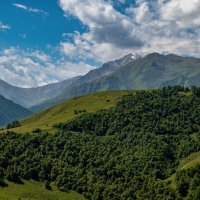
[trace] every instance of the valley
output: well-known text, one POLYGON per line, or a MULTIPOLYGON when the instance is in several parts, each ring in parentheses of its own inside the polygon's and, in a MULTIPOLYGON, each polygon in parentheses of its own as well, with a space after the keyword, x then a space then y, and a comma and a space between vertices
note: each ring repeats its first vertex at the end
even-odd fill
POLYGON ((0 96, 0 126, 2 126, 11 123, 13 121, 28 117, 29 116, 33 113, 32 112, 25 108, 15 103, 10 100, 9 100, 2 96, 0 96))
POLYGON ((133 53, 118 60, 106 63, 101 67, 82 76, 37 88, 16 88, 4 82, 0 81, 0 93, 4 94, 8 99, 1 97, 2 107, 2 127, 0 131, 0 198, 6 199, 57 199, 66 200, 80 199, 96 200, 105 199, 112 200, 143 199, 162 200, 166 197, 170 199, 191 200, 200 198, 198 191, 199 174, 199 147, 200 141, 199 128, 200 100, 199 77, 199 59, 153 53, 142 57, 133 57, 133 53), (13 91, 19 93, 13 98, 13 91), (35 97, 29 100, 34 93, 35 97), (7 120, 6 116, 11 116, 7 120))
MULTIPOLYGON (((25 134, 10 132, 0 135, 0 163, 1 185, 8 183, 8 187, 0 188, 4 196, 9 195, 8 191, 19 187, 15 196, 24 195, 23 189, 40 185, 41 193, 37 196, 32 189, 28 189, 30 195, 40 199, 51 199, 55 194, 55 199, 65 199, 70 198, 83 199, 68 191, 74 191, 88 199, 156 199, 160 200, 165 198, 178 199, 198 199, 199 163, 199 151, 200 137, 199 132, 200 92, 199 88, 193 87, 191 89, 178 86, 154 90, 132 91, 115 91, 103 92, 77 98, 67 101, 46 111, 54 124, 54 134, 39 133, 25 134), (73 109, 65 120, 63 115, 60 121, 58 117, 68 106, 73 105, 74 101, 79 105, 75 113, 73 109), (54 189, 49 191, 43 187, 49 187, 54 189), (18 186, 11 182, 23 184, 18 186), (89 104, 84 103, 86 99, 89 104), (39 181, 37 183, 31 180, 39 181)), ((45 112, 23 120, 30 124, 35 122, 40 129, 39 120, 43 125, 42 118, 48 118, 45 112)))
POLYGON ((196 0, 43 0, 17 0, 13 1, 5 0, 0 0, 0 200, 200 200, 200 37, 200 1, 196 0))

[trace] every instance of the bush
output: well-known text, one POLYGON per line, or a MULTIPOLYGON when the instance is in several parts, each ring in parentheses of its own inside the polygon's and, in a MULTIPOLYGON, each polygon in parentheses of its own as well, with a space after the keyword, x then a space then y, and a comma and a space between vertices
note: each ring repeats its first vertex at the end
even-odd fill
POLYGON ((45 186, 44 184, 45 188, 45 189, 50 190, 52 190, 51 186, 49 181, 45 181, 45 186))
POLYGON ((32 133, 41 133, 42 131, 42 130, 38 128, 34 130, 33 129, 32 133))
POLYGON ((16 121, 11 122, 11 123, 6 126, 6 129, 10 129, 14 128, 19 127, 21 126, 20 122, 16 120, 16 121))

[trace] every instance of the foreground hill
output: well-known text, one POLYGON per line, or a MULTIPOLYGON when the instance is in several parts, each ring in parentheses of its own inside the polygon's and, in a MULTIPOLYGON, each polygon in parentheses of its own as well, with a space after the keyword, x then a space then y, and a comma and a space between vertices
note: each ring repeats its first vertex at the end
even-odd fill
POLYGON ((107 200, 126 200, 144 199, 153 200, 174 199, 200 200, 200 178, 199 174, 200 170, 199 160, 200 144, 200 89, 194 87, 190 90, 187 88, 177 87, 148 91, 142 91, 126 95, 119 101, 115 107, 91 113, 84 113, 73 119, 64 123, 58 123, 54 126, 59 130, 56 134, 23 134, 9 133, 0 135, 0 173, 1 185, 5 179, 16 182, 20 182, 26 179, 33 179, 50 184, 55 184, 59 190, 66 191, 73 190, 83 195, 87 199, 96 200, 100 199, 107 200))
POLYGON ((28 110, 19 105, 18 105, 11 101, 7 99, 2 96, 0 96, 0 126, 2 126, 7 124, 15 120, 21 119, 26 117, 32 114, 31 113, 29 110, 28 110))
POLYGON ((28 118, 23 120, 20 122, 22 126, 17 128, 11 129, 11 131, 19 132, 24 133, 29 132, 29 133, 39 128, 44 132, 47 131, 47 132, 51 132, 55 130, 52 126, 56 123, 63 122, 65 122, 85 112, 89 113, 90 112, 94 112, 101 109, 107 109, 115 105, 118 99, 124 95, 129 93, 132 91, 109 91, 105 92, 101 92, 89 95, 78 97, 64 102, 60 104, 41 112, 34 115, 28 118))
POLYGON ((142 58, 136 60, 124 66, 120 67, 112 73, 108 75, 84 84, 74 86, 66 90, 58 96, 31 108, 32 111, 35 112, 46 108, 56 104, 70 98, 99 91, 116 90, 144 89, 151 89, 160 88, 164 86, 172 86, 176 85, 189 86, 200 86, 200 59, 187 57, 182 57, 174 55, 162 55, 157 53, 153 53, 146 56, 142 58))

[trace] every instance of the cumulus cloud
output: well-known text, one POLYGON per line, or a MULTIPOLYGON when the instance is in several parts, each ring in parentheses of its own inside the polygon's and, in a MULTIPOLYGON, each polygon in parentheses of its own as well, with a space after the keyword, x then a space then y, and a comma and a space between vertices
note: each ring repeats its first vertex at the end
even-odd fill
MULTIPOLYGON (((83 24, 89 28, 89 32, 85 33, 81 35, 77 35, 77 32, 74 36, 74 43, 77 47, 77 43, 81 49, 82 47, 82 52, 88 53, 87 56, 91 56, 94 55, 98 60, 98 57, 95 51, 97 46, 101 49, 102 47, 106 47, 109 49, 113 48, 117 51, 120 49, 124 49, 124 50, 132 48, 141 48, 144 44, 140 38, 140 34, 137 29, 134 25, 130 20, 130 18, 115 10, 112 4, 109 2, 101 0, 87 0, 83 1, 75 0, 60 0, 60 6, 64 11, 66 15, 72 15, 77 17, 83 24)), ((98 55, 101 57, 105 58, 104 61, 110 59, 110 56, 106 56, 110 53, 104 48, 104 55, 98 55)), ((66 53, 70 53, 67 50, 66 53)))
POLYGON ((4 24, 0 22, 0 30, 10 30, 11 28, 9 25, 5 24, 4 24))
POLYGON ((0 52, 0 79, 1 79, 11 84, 16 85, 22 87, 34 87, 43 85, 63 80, 80 75, 82 75, 86 73, 94 67, 89 65, 82 62, 74 63, 63 60, 62 59, 55 61, 50 57, 44 53, 39 51, 28 50, 24 50, 17 48, 11 47, 13 48, 6 49, 0 52))
MULTIPOLYGON (((86 73, 93 67, 86 63, 103 63, 120 57, 131 52, 148 52, 173 53, 181 55, 187 55, 199 57, 200 47, 200 0, 136 0, 130 5, 131 0, 120 0, 119 2, 125 6, 129 5, 127 8, 123 7, 123 12, 116 9, 116 1, 112 0, 59 0, 59 4, 66 17, 72 16, 77 18, 85 26, 87 31, 83 33, 77 31, 70 34, 63 34, 63 39, 58 46, 64 58, 56 61, 49 56, 39 51, 23 50, 16 48, 11 48, 0 52, 0 78, 13 84, 27 87, 41 85, 65 79, 71 77, 86 73)), ((13 4, 19 8, 30 12, 43 13, 44 11, 28 7, 21 4, 13 4)), ((4 25, 0 23, 0 29, 9 29, 9 25, 4 25)))
POLYGON ((25 5, 17 3, 13 3, 13 7, 14 6, 20 9, 30 12, 34 13, 38 13, 46 15, 47 15, 49 14, 45 11, 40 9, 29 7, 25 5))
POLYGON ((172 22, 176 22, 177 25, 182 28, 195 28, 200 26, 200 14, 199 9, 200 11, 200 2, 197 0, 189 0, 191 1, 185 0, 177 0, 173 1, 170 1, 162 6, 161 11, 161 16, 164 20, 172 22))
MULTIPOLYGON (((135 0, 135 3, 125 9, 125 13, 119 12, 114 5, 114 1, 100 0, 60 0, 59 3, 66 16, 72 15, 78 18, 88 29, 88 31, 84 33, 74 33, 73 41, 67 42, 61 42, 61 50, 69 57, 78 56, 83 60, 86 58, 95 59, 101 62, 105 62, 116 58, 130 52, 144 51, 145 52, 154 52, 156 51, 161 53, 165 52, 188 55, 199 57, 200 45, 199 41, 200 35, 200 1, 196 0, 135 0)), ((123 3, 126 1, 120 1, 123 3)))

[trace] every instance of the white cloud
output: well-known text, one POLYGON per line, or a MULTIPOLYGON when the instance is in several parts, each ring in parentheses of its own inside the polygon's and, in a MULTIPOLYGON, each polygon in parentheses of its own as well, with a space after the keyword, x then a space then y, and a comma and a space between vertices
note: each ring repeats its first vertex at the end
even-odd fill
POLYGON ((99 0, 87 0, 83 1, 71 0, 60 0, 60 4, 63 9, 67 14, 71 14, 79 18, 85 25, 89 27, 90 30, 89 35, 91 36, 90 40, 94 40, 98 43, 110 43, 117 47, 138 47, 142 46, 142 42, 139 38, 139 35, 137 31, 135 26, 130 21, 127 17, 116 11, 111 4, 105 1, 99 0))
POLYGON ((11 28, 9 25, 5 24, 4 24, 0 22, 0 30, 10 30, 11 28))
POLYGON ((74 55, 78 49, 76 47, 74 44, 67 42, 63 42, 65 43, 61 43, 61 48, 64 53, 68 56, 70 57, 74 56, 74 55))
MULTIPOLYGON (((115 9, 114 0, 59 0, 60 6, 64 12, 65 16, 73 16, 79 19, 87 28, 87 32, 83 33, 75 32, 71 34, 63 34, 63 39, 60 43, 59 48, 66 58, 61 60, 55 61, 50 57, 42 52, 38 51, 24 50, 13 48, 0 52, 0 78, 15 85, 24 86, 34 86, 46 84, 82 74, 86 73, 93 67, 85 63, 98 62, 104 62, 118 58, 128 53, 141 51, 148 52, 166 52, 199 57, 200 47, 200 0, 135 0, 136 4, 126 9, 124 14, 115 9), (70 61, 76 61, 77 65, 70 61), (64 40, 68 38, 71 40, 64 40)), ((42 10, 30 8, 21 4, 13 4, 18 8, 37 13, 42 13, 42 10)), ((0 29, 9 29, 9 25, 4 25, 0 23, 0 29)), ((121 4, 126 2, 121 0, 121 4)))
POLYGON ((63 80, 80 75, 82 75, 94 68, 89 65, 82 62, 74 63, 59 59, 61 60, 53 61, 52 58, 40 51, 24 50, 17 48, 11 47, 13 48, 6 49, 0 52, 0 79, 1 79, 11 84, 23 87, 32 87, 39 86, 63 80))
POLYGON ((185 0, 173 0, 175 1, 170 1, 162 6, 161 11, 161 15, 162 19, 173 22, 176 22, 178 26, 179 26, 182 28, 192 28, 199 27, 200 25, 200 1, 198 0, 189 0, 191 1, 185 0))
POLYGON ((72 56, 78 57, 82 60, 86 60, 88 58, 104 62, 114 59, 130 52, 144 51, 145 52, 152 52, 156 51, 161 53, 165 52, 188 55, 200 57, 199 55, 200 47, 200 0, 194 0, 135 0, 136 4, 126 9, 125 15, 114 8, 114 1, 98 0, 59 0, 60 6, 64 11, 66 16, 72 15, 78 18, 84 25, 88 27, 88 32, 81 34, 76 32, 74 35, 73 42, 61 42, 60 48, 67 56, 74 57, 72 56))
POLYGON ((13 7, 14 6, 20 9, 30 12, 34 13, 38 13, 46 15, 47 15, 49 14, 45 11, 40 9, 29 7, 25 5, 17 3, 13 3, 13 7))
POLYGON ((70 45, 68 41, 67 43, 62 43, 61 48, 65 47, 64 49, 67 55, 70 53, 77 56, 90 58, 92 57, 97 60, 103 62, 107 61, 114 56, 110 57, 110 52, 106 49, 103 50, 103 55, 101 55, 97 52, 101 51, 100 49, 107 47, 109 49, 113 49, 117 52, 121 51, 128 52, 133 48, 139 48, 144 45, 140 38, 140 34, 134 25, 129 18, 114 9, 111 3, 101 0, 87 0, 83 1, 75 0, 60 0, 60 6, 64 11, 66 16, 71 15, 76 16, 81 22, 89 28, 89 32, 85 33, 81 35, 76 33, 74 35, 74 44, 70 45))

